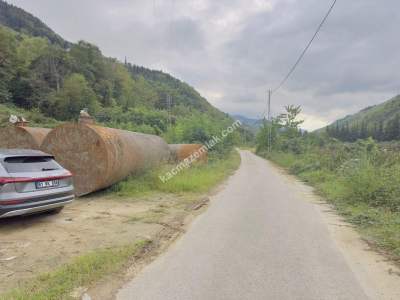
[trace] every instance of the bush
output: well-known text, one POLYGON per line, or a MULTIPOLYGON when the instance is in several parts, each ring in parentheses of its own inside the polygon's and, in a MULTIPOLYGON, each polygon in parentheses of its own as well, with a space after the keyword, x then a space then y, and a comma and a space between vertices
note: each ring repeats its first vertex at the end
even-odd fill
POLYGON ((398 166, 395 166, 391 168, 373 166, 372 164, 367 161, 362 163, 360 167, 349 171, 350 174, 345 175, 344 185, 346 189, 345 199, 350 203, 365 203, 373 207, 385 207, 393 211, 400 211, 400 170, 398 166))

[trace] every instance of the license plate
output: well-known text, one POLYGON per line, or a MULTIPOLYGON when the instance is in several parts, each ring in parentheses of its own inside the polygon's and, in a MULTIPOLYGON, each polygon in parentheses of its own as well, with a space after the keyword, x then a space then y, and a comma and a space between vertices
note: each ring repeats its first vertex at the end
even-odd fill
POLYGON ((36 188, 39 189, 50 188, 59 186, 59 180, 50 180, 52 181, 48 181, 36 182, 36 188))

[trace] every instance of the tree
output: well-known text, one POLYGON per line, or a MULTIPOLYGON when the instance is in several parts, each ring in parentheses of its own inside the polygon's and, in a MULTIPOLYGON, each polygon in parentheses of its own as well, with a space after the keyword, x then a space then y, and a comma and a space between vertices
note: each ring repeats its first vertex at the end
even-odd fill
POLYGON ((50 88, 59 91, 63 83, 64 78, 70 74, 72 70, 72 62, 70 57, 65 51, 58 47, 49 45, 44 52, 34 60, 32 62, 30 66, 30 70, 33 78, 39 81, 41 81, 50 88))
POLYGON ((1 26, 0 27, 0 103, 8 102, 11 98, 11 93, 9 89, 9 85, 15 73, 16 57, 15 53, 16 51, 16 44, 17 42, 15 34, 9 30, 1 26))
POLYGON ((51 98, 51 101, 54 105, 48 109, 54 110, 50 113, 61 120, 76 119, 79 117, 79 113, 83 108, 87 108, 91 114, 95 114, 99 108, 99 104, 97 100, 96 96, 92 89, 89 87, 87 82, 83 75, 79 74, 73 74, 65 80, 63 88, 58 92, 54 93, 51 98))
POLYGON ((133 80, 123 65, 115 63, 114 68, 114 89, 113 96, 116 100, 117 104, 126 109, 135 105, 133 92, 134 82, 133 80))
POLYGON ((267 150, 271 146, 273 150, 292 151, 299 153, 305 148, 301 144, 301 132, 299 126, 305 121, 298 119, 299 115, 301 112, 301 107, 299 106, 287 105, 289 106, 285 106, 285 113, 279 115, 270 122, 264 122, 264 125, 260 129, 256 137, 257 147, 257 152, 261 152, 267 150), (270 141, 272 145, 269 145, 270 141))
POLYGON ((72 58, 74 65, 75 72, 79 73, 84 75, 86 79, 90 84, 94 84, 97 80, 105 78, 106 70, 107 66, 100 50, 98 47, 85 41, 80 41, 72 47, 69 53, 72 58))
POLYGON ((384 124, 382 120, 380 122, 379 120, 378 131, 376 135, 376 140, 381 141, 383 141, 385 137, 384 126, 384 124))
POLYGON ((18 44, 16 48, 15 59, 13 70, 14 70, 13 78, 9 81, 8 88, 12 95, 12 102, 18 106, 29 109, 36 107, 38 103, 34 100, 34 96, 38 91, 34 85, 33 73, 30 68, 33 61, 45 53, 48 46, 48 42, 46 39, 23 36, 23 39, 18 44))
POLYGON ((111 107, 115 105, 116 103, 114 98, 113 97, 113 87, 114 89, 113 83, 108 80, 101 79, 98 83, 95 84, 95 88, 94 88, 97 93, 99 97, 99 99, 103 107, 111 107))
POLYGON ((299 115, 301 112, 301 106, 287 105, 285 108, 286 112, 280 115, 277 120, 282 126, 284 129, 284 134, 288 137, 295 137, 299 135, 300 131, 299 130, 299 126, 305 121, 303 120, 298 120, 299 115))
POLYGON ((364 139, 368 138, 369 136, 367 124, 365 120, 364 119, 361 123, 360 129, 359 138, 364 139))
POLYGON ((289 128, 296 129, 305 121, 303 120, 297 120, 298 117, 301 112, 301 106, 300 106, 289 105, 285 106, 286 113, 282 114, 281 115, 281 119, 283 123, 284 127, 289 128))
POLYGON ((266 150, 269 149, 270 143, 271 141, 271 147, 275 148, 275 149, 279 148, 279 132, 282 127, 281 120, 281 115, 275 118, 272 118, 271 122, 264 121, 256 136, 256 141, 257 147, 256 152, 258 153, 266 150))
POLYGON ((386 128, 386 132, 385 137, 386 140, 395 140, 400 138, 400 114, 396 114, 394 118, 388 121, 386 128))
POLYGON ((19 62, 19 67, 22 68, 21 72, 26 72, 31 64, 31 63, 44 54, 49 46, 49 42, 44 38, 32 37, 24 37, 17 47, 16 52, 17 58, 19 62))

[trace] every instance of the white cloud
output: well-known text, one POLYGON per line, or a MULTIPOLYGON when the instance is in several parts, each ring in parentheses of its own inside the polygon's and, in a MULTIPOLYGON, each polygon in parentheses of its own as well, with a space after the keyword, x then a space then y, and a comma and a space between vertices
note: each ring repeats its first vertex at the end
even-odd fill
POLYGON ((329 124, 329 121, 325 119, 321 118, 317 116, 304 114, 303 113, 299 115, 299 119, 302 120, 304 120, 304 123, 300 126, 303 128, 310 131, 323 127, 329 124))

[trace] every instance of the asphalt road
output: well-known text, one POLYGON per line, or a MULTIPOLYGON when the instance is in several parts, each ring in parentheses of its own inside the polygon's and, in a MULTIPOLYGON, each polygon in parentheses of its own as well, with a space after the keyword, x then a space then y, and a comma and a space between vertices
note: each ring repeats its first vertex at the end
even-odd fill
POLYGON ((241 151, 242 163, 240 168, 222 191, 212 198, 210 206, 206 212, 197 218, 183 237, 179 240, 163 255, 147 267, 132 281, 118 292, 117 299, 164 300, 180 299, 184 300, 197 299, 201 300, 224 299, 309 299, 368 299, 341 253, 330 236, 326 225, 312 203, 308 202, 295 186, 266 161, 246 151, 241 151))

